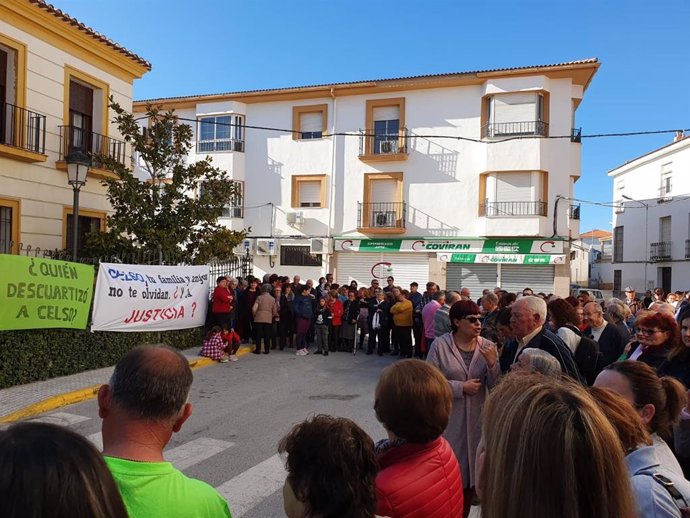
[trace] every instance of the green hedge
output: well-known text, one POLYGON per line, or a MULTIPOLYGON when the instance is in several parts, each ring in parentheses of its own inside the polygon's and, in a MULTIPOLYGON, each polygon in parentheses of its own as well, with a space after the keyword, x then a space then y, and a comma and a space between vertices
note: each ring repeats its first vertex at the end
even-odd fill
POLYGON ((0 388, 3 388, 114 365, 123 354, 140 344, 149 343, 164 343, 178 349, 201 346, 204 327, 184 330, 140 333, 91 332, 79 330, 51 329, 0 332, 0 388))

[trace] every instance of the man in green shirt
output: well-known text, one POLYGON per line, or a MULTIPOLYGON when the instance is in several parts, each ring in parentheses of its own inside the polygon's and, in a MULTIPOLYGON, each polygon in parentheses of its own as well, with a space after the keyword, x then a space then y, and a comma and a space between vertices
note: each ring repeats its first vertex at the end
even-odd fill
POLYGON ((192 412, 192 406, 187 400, 193 377, 187 359, 179 352, 164 346, 141 346, 127 353, 118 363, 109 384, 101 386, 98 394, 99 414, 102 419, 102 431, 105 460, 118 486, 131 518, 232 518, 227 503, 215 489, 204 482, 187 477, 164 459, 163 450, 175 432, 179 431, 192 412))

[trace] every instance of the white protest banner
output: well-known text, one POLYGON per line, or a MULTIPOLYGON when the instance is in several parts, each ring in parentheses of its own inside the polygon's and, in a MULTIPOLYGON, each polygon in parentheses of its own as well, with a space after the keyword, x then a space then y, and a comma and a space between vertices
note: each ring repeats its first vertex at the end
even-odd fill
POLYGON ((209 266, 162 266, 101 263, 99 267, 94 301, 92 331, 113 331, 126 332, 159 331, 190 328, 204 325, 208 306, 209 286, 209 266))

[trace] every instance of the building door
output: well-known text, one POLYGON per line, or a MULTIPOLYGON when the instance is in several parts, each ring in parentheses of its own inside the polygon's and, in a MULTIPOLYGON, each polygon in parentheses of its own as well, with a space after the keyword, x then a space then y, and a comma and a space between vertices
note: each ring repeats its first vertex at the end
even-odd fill
POLYGON ((84 153, 90 153, 93 149, 92 127, 93 121, 93 89, 72 80, 70 84, 69 115, 69 144, 67 152, 80 151, 84 153))
POLYGON ((658 277, 659 283, 662 289, 667 293, 671 292, 672 286, 672 267, 658 267, 658 277))
POLYGON ((622 283, 622 270, 617 269, 619 270, 614 270, 613 274, 613 288, 614 296, 619 295, 622 289, 621 285, 622 283))
POLYGON ((7 98, 7 75, 8 53, 0 48, 0 143, 6 143, 6 129, 7 125, 6 121, 9 111, 6 106, 7 98))

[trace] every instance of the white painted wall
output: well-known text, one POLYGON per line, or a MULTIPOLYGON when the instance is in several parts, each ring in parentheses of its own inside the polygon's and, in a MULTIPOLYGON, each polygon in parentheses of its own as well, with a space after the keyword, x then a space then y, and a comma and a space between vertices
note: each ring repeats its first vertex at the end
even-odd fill
POLYGON ((613 282, 613 270, 622 270, 622 287, 631 285, 639 291, 661 285, 660 267, 672 267, 672 289, 690 290, 690 260, 686 259, 686 241, 690 239, 690 160, 690 138, 686 138, 630 162, 610 172, 614 186, 613 199, 621 200, 623 211, 614 210, 612 226, 624 226, 623 263, 613 263, 608 281, 613 282), (671 250, 671 261, 645 264, 650 254, 650 244, 661 241, 659 219, 668 216, 672 217, 671 250), (673 187, 670 195, 662 198, 658 195, 661 182, 661 166, 668 163, 672 163, 673 187), (622 192, 616 188, 622 178, 625 187, 622 192), (622 199, 622 194, 631 197, 633 201, 622 199), (645 269, 647 282, 645 287, 645 269), (650 206, 646 210, 644 204, 650 206))
MULTIPOLYGON (((273 131, 247 129, 245 152, 213 153, 214 164, 229 170, 230 177, 245 180, 245 219, 231 223, 251 227, 250 236, 287 240, 312 236, 357 235, 357 203, 363 201, 365 173, 402 172, 404 176, 403 200, 408 204, 405 237, 549 236, 553 235, 553 208, 557 195, 572 196, 572 175, 579 176, 581 147, 567 139, 526 139, 494 144, 456 139, 425 138, 424 135, 445 135, 480 140, 481 99, 483 94, 507 91, 549 90, 550 94, 550 135, 570 135, 573 97, 582 97, 582 88, 574 88, 570 79, 551 79, 537 75, 516 78, 492 79, 483 85, 402 91, 380 94, 314 98, 300 101, 253 102, 242 106, 231 103, 198 103, 195 109, 178 110, 179 115, 194 119, 201 114, 234 112, 245 113, 247 126, 278 128, 273 131), (277 129, 292 129, 292 107, 301 105, 328 104, 328 130, 354 135, 365 126, 366 100, 405 97, 405 124, 411 134, 408 159, 403 161, 366 163, 358 159, 360 144, 358 136, 339 136, 310 141, 293 140, 291 134, 277 129), (548 217, 478 217, 480 173, 498 170, 548 170, 548 217), (293 208, 291 204, 291 176, 325 173, 328 183, 326 208, 293 208), (295 211, 303 213, 305 223, 299 227, 288 223, 288 214, 295 211)), ((567 202, 558 207, 558 235, 569 236, 572 223, 567 218, 567 202)), ((294 267, 289 267, 304 278, 321 276, 329 266, 324 262, 323 268, 307 269, 307 274, 294 267)), ((280 267, 271 268, 267 259, 256 257, 257 271, 281 271, 280 267)), ((404 237, 379 235, 374 237, 404 237)))
MULTIPOLYGON (((108 84, 110 88, 110 95, 128 111, 132 107, 132 84, 122 80, 90 63, 82 60, 31 34, 0 20, 0 33, 23 43, 27 46, 27 63, 25 108, 46 115, 46 147, 47 161, 40 163, 25 163, 12 158, 0 157, 0 197, 20 199, 20 240, 23 244, 44 249, 62 248, 63 207, 72 207, 73 189, 68 185, 66 172, 56 169, 60 142, 58 126, 63 125, 65 66, 70 66, 108 84)), ((97 178, 89 177, 85 186, 81 189, 80 208, 101 211, 111 210, 105 195, 106 190, 97 178)), ((109 137, 120 138, 115 126, 109 123, 109 137)), ((96 125, 95 119, 93 131, 100 132, 96 125)))

